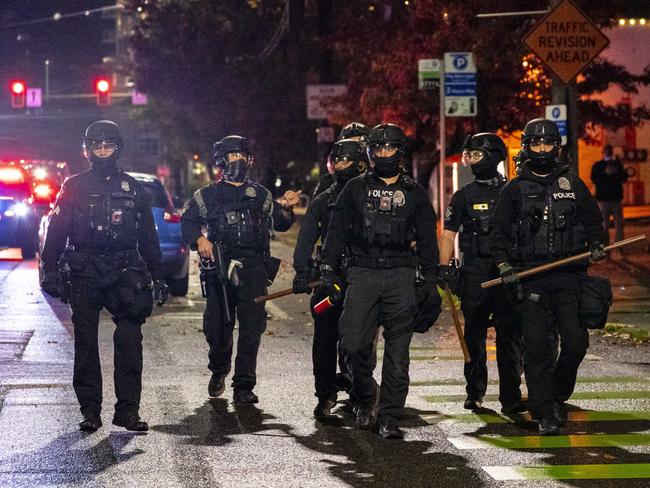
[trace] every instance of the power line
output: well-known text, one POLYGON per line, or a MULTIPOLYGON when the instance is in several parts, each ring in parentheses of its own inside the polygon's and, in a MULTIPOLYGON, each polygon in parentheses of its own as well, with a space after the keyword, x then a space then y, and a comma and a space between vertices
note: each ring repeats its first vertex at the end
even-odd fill
POLYGON ((111 5, 102 7, 80 11, 64 14, 57 12, 51 16, 27 21, 4 25, 0 25, 0 29, 4 30, 22 26, 31 25, 49 22, 56 22, 61 20, 75 17, 88 16, 95 13, 100 13, 123 9, 123 5, 111 5))

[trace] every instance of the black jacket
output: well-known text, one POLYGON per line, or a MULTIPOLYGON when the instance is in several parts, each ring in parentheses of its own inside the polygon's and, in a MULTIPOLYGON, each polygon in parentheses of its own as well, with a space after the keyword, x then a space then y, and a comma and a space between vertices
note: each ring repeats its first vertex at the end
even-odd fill
POLYGON ((595 163, 592 168, 591 175, 591 181, 595 184, 596 188, 595 196, 598 201, 621 201, 623 198, 623 183, 627 181, 628 177, 624 167, 618 159, 602 160, 595 163), (606 174, 608 169, 612 174, 606 174))
MULTIPOLYGON (((138 216, 136 235, 130 237, 144 260, 151 275, 154 280, 163 278, 160 247, 151 209, 150 199, 143 186, 135 179, 121 170, 105 180, 90 169, 68 178, 62 187, 53 210, 50 215, 46 239, 41 257, 44 272, 56 271, 58 261, 64 251, 69 238, 71 243, 75 245, 75 240, 83 240, 83 233, 88 229, 77 229, 75 222, 87 209, 91 200, 98 201, 98 196, 114 195, 124 191, 132 192, 135 196, 134 211, 138 216)), ((128 249, 130 245, 123 242, 109 242, 106 247, 98 248, 89 247, 86 251, 98 254, 107 254, 128 249)))
POLYGON ((366 179, 383 194, 391 195, 400 190, 405 194, 401 214, 406 217, 408 225, 413 231, 413 240, 417 241, 421 264, 423 271, 437 271, 439 263, 439 255, 436 230, 436 216, 424 189, 406 175, 401 175, 396 183, 388 185, 371 172, 349 181, 338 197, 332 216, 323 252, 323 263, 339 270, 341 256, 349 246, 351 256, 378 258, 410 256, 411 252, 410 241, 396 246, 388 245, 371 244, 358 236, 354 229, 363 226, 363 215, 368 196, 366 179))
POLYGON ((504 186, 496 202, 490 223, 491 227, 491 243, 490 248, 493 260, 496 265, 505 262, 510 262, 515 265, 538 265, 553 260, 549 257, 537 257, 526 262, 513 262, 512 253, 513 233, 517 216, 514 208, 521 203, 521 182, 527 180, 539 183, 549 187, 562 177, 566 178, 570 181, 571 187, 570 192, 575 193, 576 211, 576 221, 584 227, 586 242, 590 246, 606 242, 605 230, 602 221, 602 216, 596 201, 584 183, 577 175, 568 172, 568 166, 558 166, 554 172, 549 175, 542 177, 533 174, 525 164, 520 174, 504 186))

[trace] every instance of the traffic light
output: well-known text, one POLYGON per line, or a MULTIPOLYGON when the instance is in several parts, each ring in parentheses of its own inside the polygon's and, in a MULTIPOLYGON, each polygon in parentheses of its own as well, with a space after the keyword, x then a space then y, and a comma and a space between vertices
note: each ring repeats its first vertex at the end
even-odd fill
POLYGON ((10 82, 11 100, 11 104, 13 108, 25 108, 25 99, 27 88, 27 86, 24 80, 13 80, 10 82))
POLYGON ((105 77, 100 77, 95 80, 95 89, 97 97, 97 105, 101 106, 105 106, 110 104, 110 99, 111 83, 109 79, 105 77))

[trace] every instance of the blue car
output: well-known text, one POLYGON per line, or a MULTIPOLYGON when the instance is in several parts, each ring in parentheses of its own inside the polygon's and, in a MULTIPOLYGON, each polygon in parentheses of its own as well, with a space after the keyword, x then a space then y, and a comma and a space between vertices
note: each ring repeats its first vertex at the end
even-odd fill
MULTIPOLYGON (((165 274, 165 280, 168 285, 173 296, 184 296, 188 293, 189 273, 189 250, 181 235, 180 222, 180 215, 174 207, 171 197, 160 181, 155 175, 141 173, 127 172, 141 183, 150 196, 154 220, 159 239, 162 257, 162 263, 165 274)), ((45 216, 41 221, 39 233, 40 250, 43 246, 47 230, 48 216, 45 216)), ((42 267, 39 258, 39 272, 42 273, 42 267)))
POLYGON ((129 172, 127 173, 140 182, 149 193, 152 205, 152 211, 160 243, 163 268, 165 272, 165 279, 173 296, 184 296, 188 293, 189 273, 189 250, 181 235, 180 222, 180 215, 174 207, 171 197, 160 181, 155 175, 141 173, 129 172))

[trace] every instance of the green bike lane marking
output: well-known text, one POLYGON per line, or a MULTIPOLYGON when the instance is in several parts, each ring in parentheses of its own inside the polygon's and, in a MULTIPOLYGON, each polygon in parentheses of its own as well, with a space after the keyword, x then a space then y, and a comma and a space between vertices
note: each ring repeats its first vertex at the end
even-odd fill
MULTIPOLYGON (((622 399, 650 399, 650 391, 603 391, 601 392, 574 392, 569 400, 599 400, 622 399)), ((429 395, 422 397, 428 402, 433 403, 456 402, 464 402, 467 394, 459 395, 429 395)), ((483 397, 484 402, 489 401, 498 401, 498 394, 488 394, 483 397)))
POLYGON ((593 464, 571 465, 533 466, 510 467, 506 466, 483 466, 482 469, 488 473, 493 479, 501 481, 512 480, 543 480, 580 479, 635 479, 650 478, 650 464, 593 464))
POLYGON ((539 436, 467 436, 447 438, 459 450, 483 449, 555 449, 566 448, 599 447, 650 446, 650 434, 581 434, 579 435, 539 436))
MULTIPOLYGON (((590 377, 586 376, 577 378, 577 383, 582 384, 594 383, 597 384, 606 384, 649 383, 650 381, 648 378, 628 376, 606 376, 590 377)), ((450 386, 454 385, 463 386, 467 383, 464 379, 448 378, 449 379, 435 380, 413 381, 410 382, 410 386, 414 387, 433 386, 450 386)), ((487 382, 491 385, 498 385, 500 380, 494 379, 487 382)), ((525 381, 521 383, 525 384, 525 381)))
MULTIPOLYGON (((425 421, 430 424, 451 421, 462 423, 479 423, 488 424, 515 423, 514 420, 532 421, 529 414, 518 414, 511 417, 490 412, 483 413, 447 414, 444 413, 426 414, 419 416, 425 421)), ((610 411, 578 410, 578 411, 568 411, 568 419, 572 422, 615 421, 637 421, 650 420, 650 410, 610 411)))

